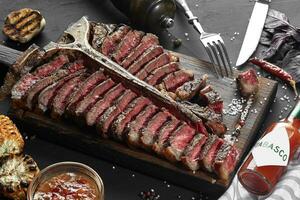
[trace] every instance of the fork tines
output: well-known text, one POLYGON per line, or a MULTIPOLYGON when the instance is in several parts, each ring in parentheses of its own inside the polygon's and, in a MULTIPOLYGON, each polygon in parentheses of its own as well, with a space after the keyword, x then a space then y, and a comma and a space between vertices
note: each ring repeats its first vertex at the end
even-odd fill
POLYGON ((231 65, 227 51, 223 41, 220 35, 219 34, 211 33, 207 33, 201 35, 200 39, 204 45, 205 48, 209 56, 215 71, 218 77, 230 77, 233 75, 233 71, 231 65))

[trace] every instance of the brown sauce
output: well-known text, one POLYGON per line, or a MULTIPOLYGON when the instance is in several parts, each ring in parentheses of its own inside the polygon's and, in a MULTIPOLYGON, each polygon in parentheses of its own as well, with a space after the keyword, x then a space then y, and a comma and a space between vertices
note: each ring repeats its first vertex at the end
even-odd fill
POLYGON ((97 186, 95 182, 90 178, 84 175, 73 173, 64 173, 53 177, 50 179, 44 182, 39 185, 35 194, 34 195, 34 200, 99 200, 99 194, 97 186))

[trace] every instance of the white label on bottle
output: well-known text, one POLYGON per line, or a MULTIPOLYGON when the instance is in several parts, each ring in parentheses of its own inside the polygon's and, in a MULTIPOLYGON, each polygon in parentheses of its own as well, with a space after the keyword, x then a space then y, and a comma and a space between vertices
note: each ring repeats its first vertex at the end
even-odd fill
POLYGON ((281 127, 277 127, 258 141, 252 151, 253 158, 255 161, 258 167, 265 166, 287 166, 289 160, 290 148, 289 139, 288 134, 285 127, 283 126, 281 127))

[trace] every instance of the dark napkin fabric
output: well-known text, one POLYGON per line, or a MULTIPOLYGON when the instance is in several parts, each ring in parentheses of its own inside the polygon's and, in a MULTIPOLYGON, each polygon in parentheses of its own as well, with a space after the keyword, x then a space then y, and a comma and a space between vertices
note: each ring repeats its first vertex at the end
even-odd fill
POLYGON ((274 9, 270 9, 265 23, 264 29, 261 36, 260 42, 260 46, 256 54, 257 57, 267 60, 281 67, 293 76, 298 84, 300 81, 300 29, 290 24, 288 17, 283 13, 274 9))

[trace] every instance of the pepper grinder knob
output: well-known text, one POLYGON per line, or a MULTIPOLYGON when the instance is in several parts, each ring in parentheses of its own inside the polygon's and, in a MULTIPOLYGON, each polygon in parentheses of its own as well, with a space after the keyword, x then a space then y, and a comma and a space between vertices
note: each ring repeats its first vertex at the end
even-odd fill
POLYGON ((173 27, 174 23, 174 19, 173 19, 169 17, 163 16, 165 17, 162 17, 160 25, 161 25, 161 27, 165 29, 165 28, 169 28, 173 27))

